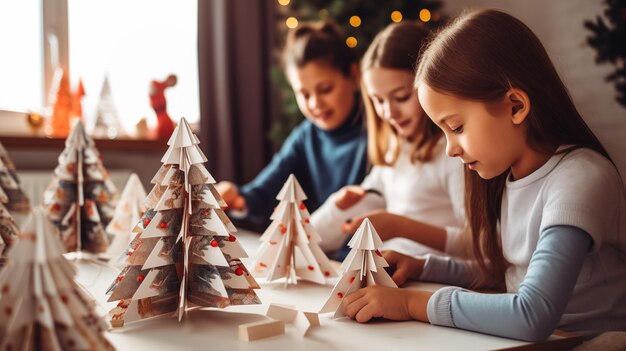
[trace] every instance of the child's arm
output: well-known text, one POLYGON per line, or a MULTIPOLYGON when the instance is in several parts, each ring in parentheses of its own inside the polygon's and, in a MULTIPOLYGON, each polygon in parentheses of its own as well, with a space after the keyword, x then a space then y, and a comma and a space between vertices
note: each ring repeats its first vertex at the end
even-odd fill
POLYGON ((527 273, 517 293, 499 294, 481 294, 453 287, 444 288, 437 291, 428 302, 428 319, 433 324, 448 326, 501 336, 530 341, 540 341, 549 336, 557 326, 572 293, 586 255, 591 243, 591 237, 584 231, 578 228, 567 226, 556 226, 543 230, 529 265, 527 273))

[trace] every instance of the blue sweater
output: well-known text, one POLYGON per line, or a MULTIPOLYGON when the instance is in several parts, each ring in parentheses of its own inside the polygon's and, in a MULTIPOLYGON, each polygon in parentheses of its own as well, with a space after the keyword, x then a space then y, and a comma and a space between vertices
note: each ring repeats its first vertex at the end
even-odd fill
POLYGON ((305 203, 310 213, 318 208, 326 199, 330 195, 345 185, 360 184, 365 176, 367 157, 366 153, 367 145, 366 133, 363 124, 363 107, 361 102, 359 98, 349 118, 339 127, 331 131, 324 131, 307 120, 299 124, 290 134, 279 151, 254 180, 240 188, 241 195, 245 197, 249 218, 268 219, 277 203, 276 196, 291 173, 297 178, 308 198, 305 203))

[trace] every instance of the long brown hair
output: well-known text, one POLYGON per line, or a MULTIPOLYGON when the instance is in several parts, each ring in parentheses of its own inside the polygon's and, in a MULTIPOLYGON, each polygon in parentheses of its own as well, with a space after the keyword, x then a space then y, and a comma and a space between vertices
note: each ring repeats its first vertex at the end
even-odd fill
MULTIPOLYGON (((540 41, 528 27, 512 16, 496 10, 484 10, 464 14, 436 35, 422 55, 416 75, 416 87, 421 81, 436 91, 457 97, 484 102, 500 101, 509 89, 518 88, 527 93, 531 102, 531 109, 525 120, 528 125, 527 143, 530 147, 540 152, 549 153, 560 145, 572 145, 576 148, 585 147, 596 151, 610 160, 609 155, 588 127, 575 107, 568 92, 540 41)), ((478 174, 465 169, 466 211, 473 240, 473 251, 483 271, 483 276, 475 282, 477 286, 496 278, 502 285, 507 265, 502 251, 498 233, 502 198, 508 171, 490 180, 481 179, 478 174)))
POLYGON ((288 34, 285 45, 282 51, 282 65, 285 70, 289 67, 301 68, 312 61, 320 61, 339 71, 346 77, 352 76, 352 66, 357 63, 356 56, 352 49, 345 44, 345 38, 336 24, 330 21, 321 21, 319 22, 303 22, 295 29, 291 30, 288 34))
MULTIPOLYGON (((376 67, 408 71, 413 74, 418 56, 422 45, 425 41, 429 34, 429 29, 418 22, 405 21, 391 24, 377 35, 365 53, 361 63, 361 71, 376 67)), ((368 152, 370 160, 374 165, 385 165, 392 166, 396 161, 399 154, 401 140, 389 123, 378 117, 366 89, 362 83, 361 90, 366 111, 368 140, 368 152), (391 161, 385 158, 390 146, 391 137, 395 138, 396 147, 391 161)), ((425 115, 420 121, 413 142, 413 147, 411 153, 411 161, 427 162, 432 159, 434 150, 443 134, 441 130, 425 115)))

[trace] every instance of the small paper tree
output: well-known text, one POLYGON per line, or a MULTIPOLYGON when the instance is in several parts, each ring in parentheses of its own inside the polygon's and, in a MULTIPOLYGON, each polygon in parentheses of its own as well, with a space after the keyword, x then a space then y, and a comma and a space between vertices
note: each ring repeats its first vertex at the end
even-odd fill
POLYGON ((247 254, 235 237, 236 229, 221 209, 226 204, 214 188, 215 181, 203 165, 207 160, 198 146, 199 142, 184 117, 177 126, 168 142, 169 148, 162 160, 164 164, 152 180, 154 187, 147 197, 145 205, 148 210, 134 230, 138 233, 127 249, 127 265, 108 289, 109 301, 120 301, 117 307, 110 311, 112 325, 121 326, 126 322, 177 311, 179 321, 190 303, 197 306, 224 308, 231 305, 256 304, 261 303, 254 290, 260 288, 239 259, 247 254))
POLYGON ((106 252, 109 242, 105 229, 113 215, 118 195, 115 187, 111 181, 93 141, 85 132, 82 122, 78 120, 74 125, 70 135, 66 141, 64 150, 59 157, 59 164, 55 170, 55 177, 46 190, 43 201, 46 207, 47 215, 59 230, 62 242, 67 252, 74 252, 81 251, 96 254, 106 252))
POLYGON ((282 278, 286 278, 286 284, 297 284, 298 278, 322 284, 326 283, 326 278, 334 277, 338 275, 325 254, 319 246, 321 239, 309 221, 310 216, 303 202, 307 198, 295 176, 291 174, 276 198, 280 201, 270 218, 273 221, 260 238, 262 243, 255 259, 255 272, 260 276, 266 276, 269 282, 282 278))
POLYGON ((112 219, 106 227, 106 232, 113 238, 106 253, 107 256, 116 258, 122 255, 132 240, 132 231, 135 226, 144 215, 145 212, 144 201, 146 197, 146 192, 137 174, 133 173, 130 176, 120 196, 120 199, 116 208, 112 219))
POLYGON ((384 268, 389 266, 378 249, 384 245, 370 221, 366 218, 362 223, 347 245, 352 249, 343 262, 341 268, 343 272, 341 279, 337 282, 325 304, 319 312, 322 313, 335 311, 334 318, 345 316, 343 311, 340 307, 343 297, 357 290, 368 286, 377 285, 392 287, 398 287, 387 273, 384 268))
POLYGON ((94 124, 93 135, 96 137, 115 138, 126 134, 118 116, 117 110, 114 102, 109 81, 108 74, 104 79, 102 85, 96 112, 94 124))
POLYGON ((50 118, 50 125, 48 129, 48 135, 54 137, 66 137, 70 131, 70 114, 72 107, 72 98, 70 88, 68 73, 61 67, 56 67, 51 84, 48 98, 49 102, 48 110, 47 112, 50 118))
POLYGON ((28 215, 31 210, 31 206, 29 200, 21 187, 17 174, 15 166, 8 153, 0 142, 0 189, 7 201, 2 200, 12 215, 28 215))
POLYGON ((0 189, 0 267, 4 266, 6 252, 8 248, 13 244, 17 234, 19 230, 17 225, 9 212, 2 203, 7 199, 1 188, 0 189))
POLYGON ((41 209, 35 209, 32 220, 27 225, 8 254, 10 260, 0 273, 0 309, 2 316, 0 320, 0 350, 114 350, 113 346, 106 340, 103 334, 107 327, 105 322, 95 312, 96 303, 74 282, 75 268, 62 256, 62 249, 54 233, 55 229, 45 217, 41 209))

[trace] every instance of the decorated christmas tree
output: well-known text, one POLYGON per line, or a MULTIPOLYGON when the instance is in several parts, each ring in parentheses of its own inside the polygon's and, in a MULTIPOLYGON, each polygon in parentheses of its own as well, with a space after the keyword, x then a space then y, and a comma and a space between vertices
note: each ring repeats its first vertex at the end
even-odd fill
POLYGON ((341 279, 337 282, 325 304, 320 311, 320 313, 331 312, 335 312, 334 316, 335 318, 344 316, 343 311, 340 307, 343 297, 357 290, 368 286, 379 285, 391 287, 398 287, 395 283, 384 269, 388 264, 382 256, 379 250, 384 244, 367 217, 360 226, 347 245, 352 249, 343 262, 341 268, 343 272, 341 279))
POLYGON ((237 230, 222 210, 225 203, 214 187, 215 181, 203 164, 207 160, 198 145, 199 141, 183 117, 168 142, 169 148, 162 159, 163 165, 152 180, 154 186, 145 201, 146 212, 135 228, 137 234, 127 249, 126 266, 108 289, 109 301, 120 301, 110 313, 112 326, 120 326, 127 322, 177 311, 179 321, 188 308, 193 306, 222 308, 232 305, 256 304, 261 303, 254 290, 260 287, 239 259, 247 256, 235 235, 237 230))
POLYGON ((6 251, 13 243, 19 230, 17 225, 9 212, 2 203, 3 202, 8 199, 0 187, 0 267, 4 266, 6 251))
POLYGON ((125 250, 133 239, 132 231, 145 212, 144 203, 146 196, 145 190, 137 174, 133 173, 130 176, 121 194, 112 219, 106 228, 106 231, 112 238, 108 249, 106 255, 113 258, 116 258, 123 254, 125 250))
POLYGON ((322 284, 326 283, 326 278, 334 277, 338 275, 327 257, 319 246, 321 239, 309 221, 310 216, 303 202, 307 198, 295 176, 291 174, 276 198, 280 201, 270 218, 273 221, 261 237, 262 244, 255 259, 255 274, 266 276, 268 281, 272 281, 282 278, 286 278, 286 284, 297 284, 298 278, 322 284))
POLYGON ((43 201, 46 208, 47 216, 59 230, 62 242, 67 252, 81 251, 95 254, 106 252, 109 242, 105 229, 112 218, 118 195, 115 187, 111 181, 93 141, 85 132, 84 127, 81 121, 77 121, 74 125, 70 134, 66 141, 64 150, 58 158, 59 164, 55 170, 55 177, 46 190, 43 201))
POLYGON ((28 215, 31 210, 30 202, 22 189, 16 172, 15 166, 2 144, 0 142, 0 191, 7 200, 1 200, 12 215, 28 215))
POLYGON ((8 265, 0 272, 0 310, 2 314, 0 321, 0 350, 114 350, 113 346, 106 340, 103 334, 107 325, 95 312, 96 303, 74 281, 75 269, 62 255, 62 248, 54 235, 55 229, 45 217, 41 209, 35 209, 31 223, 27 224, 15 244, 8 253, 9 259, 8 265))

